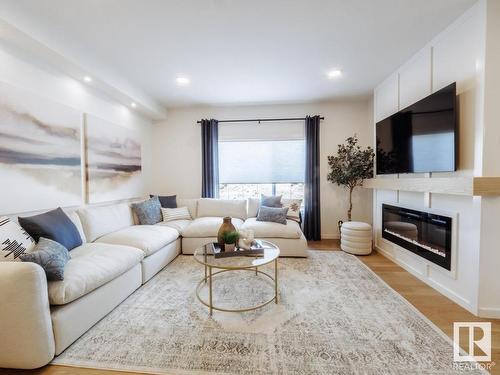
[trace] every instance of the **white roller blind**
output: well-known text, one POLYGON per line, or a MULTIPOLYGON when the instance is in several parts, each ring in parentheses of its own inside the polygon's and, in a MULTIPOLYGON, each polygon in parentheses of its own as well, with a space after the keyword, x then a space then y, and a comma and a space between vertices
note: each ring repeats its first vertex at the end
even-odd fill
POLYGON ((245 123, 237 124, 219 124, 219 183, 232 183, 236 184, 249 183, 253 184, 260 183, 288 183, 304 181, 305 165, 304 123, 300 121, 287 123, 280 122, 274 123, 252 124, 245 123))
POLYGON ((305 144, 304 140, 292 140, 290 141, 245 141, 219 142, 219 179, 220 183, 279 183, 304 182, 305 160, 305 144))
POLYGON ((219 142, 228 141, 271 140, 304 140, 304 121, 292 121, 290 122, 268 122, 260 124, 256 123, 223 123, 219 124, 219 142))

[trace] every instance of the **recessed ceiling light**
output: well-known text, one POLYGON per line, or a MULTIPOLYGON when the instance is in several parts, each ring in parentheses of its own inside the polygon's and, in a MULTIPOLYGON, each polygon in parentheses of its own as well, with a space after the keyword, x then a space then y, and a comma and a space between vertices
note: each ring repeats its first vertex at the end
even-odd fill
POLYGON ((176 78, 176 83, 181 86, 184 86, 189 84, 190 83, 190 79, 186 77, 182 76, 180 76, 176 78))
POLYGON ((92 77, 88 76, 84 76, 84 78, 83 78, 85 82, 89 83, 92 82, 92 77))
POLYGON ((329 71, 327 74, 328 78, 331 79, 339 77, 342 75, 342 71, 337 69, 335 70, 329 71))
POLYGON ((134 102, 130 102, 132 103, 130 104, 132 108, 136 108, 137 106, 138 105, 134 102))

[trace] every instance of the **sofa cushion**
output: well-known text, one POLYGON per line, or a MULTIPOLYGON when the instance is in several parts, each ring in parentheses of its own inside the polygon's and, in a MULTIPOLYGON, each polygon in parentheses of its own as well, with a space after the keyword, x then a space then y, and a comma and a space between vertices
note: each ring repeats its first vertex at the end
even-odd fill
POLYGON ((64 275, 64 280, 60 281, 52 281, 48 283, 48 291, 50 304, 57 305, 63 305, 87 294, 117 277, 127 271, 140 262, 143 258, 144 254, 141 250, 127 246, 121 246, 98 243, 88 243, 80 246, 71 251, 71 258, 66 265, 64 275))
POLYGON ((183 219, 182 220, 178 220, 168 221, 167 222, 163 221, 155 225, 162 226, 166 226, 174 229, 178 231, 180 235, 182 235, 184 230, 192 221, 193 220, 189 220, 183 219))
MULTIPOLYGON (((195 238, 196 237, 216 237, 219 229, 223 222, 223 219, 220 217, 203 217, 193 220, 182 232, 182 236, 195 238)), ((242 228, 243 221, 237 218, 232 218, 232 222, 236 229, 242 228)))
POLYGON ((112 232, 134 225, 134 221, 131 208, 128 204, 115 204, 113 205, 81 209, 77 211, 81 221, 88 242, 92 242, 99 237, 112 232))
POLYGON ((197 217, 225 217, 227 216, 244 220, 247 218, 247 200, 226 200, 206 198, 203 198, 198 200, 198 208, 197 217))
POLYGON ((245 222, 241 227, 242 230, 254 230, 254 238, 300 238, 302 234, 301 228, 297 222, 291 220, 287 220, 285 225, 279 223, 258 221, 254 218, 248 218, 245 222))
POLYGON ((152 225, 134 225, 103 236, 96 240, 96 243, 103 243, 130 246, 140 249, 144 252, 145 256, 149 256, 175 240, 179 237, 178 231, 172 228, 166 226, 152 225))
POLYGON ((65 212, 76 227, 80 235, 83 244, 87 242, 86 235, 85 235, 81 221, 76 211, 72 211, 74 212, 65 212))
POLYGON ((64 246, 67 250, 71 250, 76 247, 80 246, 82 244, 82 240, 76 226, 75 225, 61 208, 59 208, 40 214, 28 217, 18 217, 18 222, 31 236, 34 240, 38 242, 39 238, 43 237, 57 242, 64 246))
POLYGON ((248 218, 255 217, 259 214, 258 213, 260 206, 260 199, 258 198, 248 198, 247 211, 248 218))

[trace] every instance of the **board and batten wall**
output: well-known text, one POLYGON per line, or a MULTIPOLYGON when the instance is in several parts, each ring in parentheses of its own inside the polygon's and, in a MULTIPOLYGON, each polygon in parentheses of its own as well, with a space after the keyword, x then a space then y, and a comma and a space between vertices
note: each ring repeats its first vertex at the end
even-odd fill
MULTIPOLYGON (((80 112, 90 114, 115 124, 136 130, 139 135, 142 144, 141 151, 144 188, 144 195, 149 189, 149 181, 151 181, 152 159, 151 149, 152 135, 152 121, 138 114, 121 104, 113 101, 88 85, 50 68, 43 62, 24 59, 22 55, 18 56, 0 46, 0 81, 25 90, 45 99, 73 108, 80 112)), ((8 194, 8 190, 14 188, 4 183, 1 193, 8 194)), ((17 214, 21 212, 2 212, 2 214, 17 214)), ((84 193, 83 195, 81 205, 85 205, 84 193)), ((33 196, 35 200, 37 192, 33 191, 33 196)))
MULTIPOLYGON (((482 234, 482 212, 485 199, 498 199, 454 195, 400 191, 374 190, 373 220, 375 229, 375 245, 379 251, 463 307, 475 314, 486 316, 496 316, 500 311, 494 312, 494 308, 489 307, 489 313, 484 309, 488 301, 479 301, 480 289, 492 287, 480 283, 480 253, 484 250, 481 244, 482 234), (382 214, 381 206, 385 201, 423 209, 428 208, 440 210, 457 216, 457 229, 454 241, 455 251, 454 272, 449 272, 382 238, 381 228, 382 214)), ((456 172, 389 175, 381 175, 376 178, 423 178, 461 176, 483 176, 483 163, 489 155, 484 154, 484 127, 485 49, 486 1, 480 1, 437 36, 379 85, 374 89, 374 123, 379 121, 453 82, 457 83, 459 135, 458 167, 456 172)), ((500 307, 500 303, 492 302, 493 306, 500 307)))
MULTIPOLYGON (((153 175, 153 192, 160 194, 176 194, 181 197, 194 198, 201 196, 201 130, 196 121, 203 118, 228 119, 295 117, 318 114, 325 117, 320 126, 320 153, 322 238, 338 238, 337 220, 346 220, 348 195, 346 191, 328 182, 326 178, 328 171, 327 156, 336 153, 338 144, 343 143, 346 138, 356 133, 362 145, 370 145, 373 138, 373 129, 371 125, 372 102, 371 98, 360 98, 360 99, 331 102, 303 104, 204 107, 192 107, 169 109, 168 118, 154 127, 154 143, 153 157, 155 161, 153 175)), ((372 195, 367 189, 358 188, 354 195, 353 219, 371 223, 372 195)), ((266 127, 265 122, 259 126, 266 127)))

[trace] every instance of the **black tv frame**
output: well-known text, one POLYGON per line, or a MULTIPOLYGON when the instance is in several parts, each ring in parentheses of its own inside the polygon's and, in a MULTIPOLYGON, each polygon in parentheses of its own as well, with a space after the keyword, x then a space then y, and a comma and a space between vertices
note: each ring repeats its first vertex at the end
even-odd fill
POLYGON ((446 171, 442 170, 436 171, 437 170, 418 171, 418 172, 402 170, 383 172, 379 172, 378 153, 378 147, 376 143, 375 148, 376 153, 375 166, 375 174, 378 175, 403 174, 420 173, 430 173, 453 172, 457 171, 459 158, 459 127, 458 120, 459 106, 458 97, 456 94, 456 82, 454 82, 417 101, 409 105, 395 113, 377 122, 375 126, 375 139, 377 144, 378 137, 377 135, 378 125, 395 116, 401 115, 417 104, 440 92, 450 88, 452 86, 455 93, 455 98, 453 119, 454 125, 454 164, 453 169, 447 170, 446 171))

